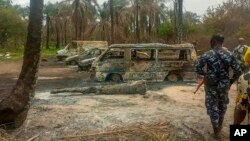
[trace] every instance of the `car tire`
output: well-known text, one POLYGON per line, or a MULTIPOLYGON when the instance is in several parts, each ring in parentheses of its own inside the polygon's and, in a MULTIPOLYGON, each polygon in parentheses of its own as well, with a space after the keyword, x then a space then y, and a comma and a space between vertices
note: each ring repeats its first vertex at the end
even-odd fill
POLYGON ((77 65, 77 62, 74 60, 73 60, 69 62, 69 65, 73 65, 71 66, 77 65))
POLYGON ((84 66, 78 66, 81 71, 89 71, 91 67, 91 65, 86 66, 82 67, 84 66))
POLYGON ((166 80, 170 82, 176 82, 181 80, 181 79, 180 75, 179 75, 175 73, 171 73, 167 75, 166 80))
POLYGON ((114 73, 115 74, 110 74, 107 79, 108 81, 113 82, 121 82, 122 80, 122 76, 120 74, 114 73))

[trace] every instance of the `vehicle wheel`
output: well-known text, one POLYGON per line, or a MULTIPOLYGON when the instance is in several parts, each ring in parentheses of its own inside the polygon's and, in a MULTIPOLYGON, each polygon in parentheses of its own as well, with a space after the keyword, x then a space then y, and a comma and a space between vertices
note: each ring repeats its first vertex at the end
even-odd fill
POLYGON ((77 65, 77 62, 74 60, 73 60, 68 63, 71 65, 77 65))
POLYGON ((82 67, 84 66, 79 66, 79 69, 83 71, 89 71, 91 67, 91 65, 87 65, 89 66, 86 66, 82 67))
POLYGON ((89 71, 91 67, 91 65, 89 65, 84 68, 88 71, 89 71))
POLYGON ((115 82, 121 82, 122 81, 122 77, 118 74, 111 74, 109 78, 110 81, 115 82))
POLYGON ((91 67, 91 65, 83 67, 78 67, 83 71, 89 71, 91 67))
POLYGON ((167 81, 173 82, 177 82, 179 79, 178 75, 174 73, 170 73, 167 77, 167 81))
POLYGON ((63 61, 68 57, 65 56, 57 56, 57 61, 63 61))
POLYGON ((63 60, 62 57, 57 57, 57 61, 62 61, 63 60))

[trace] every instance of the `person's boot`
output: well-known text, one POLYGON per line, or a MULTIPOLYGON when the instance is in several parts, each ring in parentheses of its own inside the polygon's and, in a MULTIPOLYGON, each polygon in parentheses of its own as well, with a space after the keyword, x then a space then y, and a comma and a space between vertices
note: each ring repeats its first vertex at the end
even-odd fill
POLYGON ((214 133, 214 137, 217 139, 221 139, 220 132, 220 131, 219 127, 215 126, 213 126, 214 133))
POLYGON ((218 124, 218 132, 220 133, 223 127, 223 118, 220 118, 218 124))

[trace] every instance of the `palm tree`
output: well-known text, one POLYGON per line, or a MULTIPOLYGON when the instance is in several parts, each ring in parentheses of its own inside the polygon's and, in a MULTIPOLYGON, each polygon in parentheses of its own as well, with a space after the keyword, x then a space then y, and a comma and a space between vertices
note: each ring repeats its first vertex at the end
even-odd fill
POLYGON ((87 33, 91 38, 92 39, 97 40, 101 40, 108 41, 110 44, 111 30, 111 25, 109 19, 109 10, 107 10, 109 6, 109 4, 105 2, 103 3, 102 8, 99 6, 97 2, 95 2, 95 6, 97 7, 98 11, 98 19, 92 22, 89 26, 87 33))
POLYGON ((163 0, 145 0, 143 1, 144 2, 140 1, 140 19, 141 35, 144 39, 144 41, 146 40, 151 41, 155 38, 155 34, 157 29, 166 19, 167 15, 165 9, 165 4, 164 6, 165 1, 163 0))
MULTIPOLYGON (((129 6, 123 8, 121 12, 121 21, 122 23, 126 23, 126 25, 123 25, 126 30, 125 32, 126 34, 124 35, 128 36, 127 34, 132 32, 135 36, 136 40, 136 42, 141 42, 141 40, 146 41, 150 41, 154 40, 157 29, 167 18, 165 2, 169 1, 167 0, 131 0, 129 6)), ((132 41, 131 39, 128 40, 132 41)))
POLYGON ((70 33, 71 23, 70 18, 70 14, 72 10, 71 11, 71 7, 69 3, 68 4, 66 3, 59 3, 58 7, 59 6, 58 16, 62 17, 61 18, 61 20, 62 24, 61 22, 62 36, 62 44, 66 45, 67 43, 68 33, 70 33))
POLYGON ((73 0, 72 5, 73 14, 72 15, 72 21, 74 25, 75 31, 75 37, 73 37, 77 40, 82 39, 80 40, 84 40, 84 33, 87 25, 89 21, 93 20, 93 11, 91 10, 95 9, 91 4, 90 0, 73 0))
POLYGON ((30 10, 28 30, 27 41, 24 52, 23 63, 21 72, 17 81, 15 85, 9 95, 0 101, 0 125, 5 125, 8 127, 16 128, 22 125, 25 120, 30 106, 29 102, 34 95, 36 83, 37 78, 40 59, 41 34, 43 14, 43 0, 30 0, 30 10))

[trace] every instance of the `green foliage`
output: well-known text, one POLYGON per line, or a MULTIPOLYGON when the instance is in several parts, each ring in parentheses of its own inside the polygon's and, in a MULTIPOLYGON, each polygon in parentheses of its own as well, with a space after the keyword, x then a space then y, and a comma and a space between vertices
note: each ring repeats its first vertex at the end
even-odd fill
MULTIPOLYGON (((17 48, 0 48, 0 54, 2 55, 6 53, 7 52, 9 52, 11 57, 9 58, 1 57, 0 55, 0 61, 14 61, 21 60, 23 59, 24 47, 25 46, 21 46, 17 48)), ((59 50, 54 47, 50 47, 49 49, 46 49, 44 46, 41 50, 42 59, 43 58, 50 58, 55 57, 57 51, 59 50)))
POLYGON ((24 48, 25 47, 21 46, 17 48, 0 48, 0 54, 2 54, 2 55, 6 53, 7 52, 9 52, 11 57, 10 58, 0 57, 0 61, 14 61, 21 60, 23 57, 24 48))
POLYGON ((9 7, 3 7, 1 8, 0 9, 0 47, 2 46, 6 46, 5 42, 9 42, 11 46, 12 45, 17 44, 20 40, 24 40, 25 39, 26 31, 27 27, 26 29, 27 24, 26 21, 22 20, 20 16, 18 14, 13 8, 9 7))
POLYGON ((229 0, 216 7, 207 9, 207 14, 206 14, 203 19, 204 19, 203 24, 205 30, 204 34, 210 35, 216 33, 220 32, 220 33, 224 34, 225 38, 225 42, 224 44, 227 48, 231 49, 235 47, 238 43, 237 42, 237 36, 241 36, 245 37, 246 41, 246 42, 250 43, 249 32, 250 32, 249 28, 250 18, 249 11, 250 13, 250 5, 249 0, 241 0, 233 1, 229 0))
POLYGON ((3 7, 10 6, 11 6, 11 0, 0 0, 0 7, 3 6, 3 7))
POLYGON ((14 7, 20 16, 24 19, 28 19, 29 13, 30 10, 28 6, 24 7, 23 7, 19 5, 14 5, 14 7))
POLYGON ((58 49, 55 47, 51 47, 48 49, 47 50, 44 46, 41 51, 42 57, 48 58, 55 57, 56 53, 59 49, 58 49))
POLYGON ((166 22, 160 26, 157 31, 157 36, 161 38, 165 38, 163 37, 168 38, 172 36, 173 36, 174 32, 174 28, 172 23, 170 22, 166 22))
POLYGON ((44 7, 44 13, 47 15, 51 16, 55 16, 58 12, 58 4, 53 4, 50 2, 48 2, 44 7))
POLYGON ((200 21, 200 17, 195 13, 193 13, 188 11, 184 13, 183 18, 183 35, 186 36, 186 41, 188 37, 189 36, 193 34, 197 31, 198 28, 201 23, 200 21))

